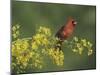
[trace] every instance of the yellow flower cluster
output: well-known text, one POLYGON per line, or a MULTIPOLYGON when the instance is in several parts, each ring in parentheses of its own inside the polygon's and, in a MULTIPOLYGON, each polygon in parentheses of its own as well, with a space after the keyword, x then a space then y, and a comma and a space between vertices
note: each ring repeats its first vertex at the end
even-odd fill
MULTIPOLYGON (((17 73, 24 73, 28 71, 26 70, 33 69, 31 70, 37 69, 41 69, 45 66, 46 62, 46 61, 50 60, 53 65, 59 66, 63 66, 64 64, 64 55, 63 51, 56 48, 54 47, 56 46, 58 41, 59 41, 59 39, 52 36, 50 28, 39 26, 41 27, 37 30, 36 34, 31 37, 27 38, 22 38, 20 39, 18 38, 19 34, 19 30, 20 26, 18 24, 12 27, 12 39, 15 39, 12 42, 12 70, 17 73), (47 58, 49 59, 47 60, 47 58)), ((92 44, 92 43, 85 39, 79 39, 78 37, 74 37, 72 40, 67 46, 68 47, 70 46, 73 52, 79 53, 81 55, 86 48, 88 51, 88 55, 91 55, 93 53, 92 44)), ((69 42, 68 40, 67 43, 69 42)))
POLYGON ((20 25, 17 24, 13 26, 12 29, 12 40, 13 38, 12 45, 12 69, 17 70, 16 71, 17 73, 21 72, 19 73, 24 72, 23 68, 24 69, 27 67, 29 60, 32 56, 32 54, 29 49, 29 40, 25 39, 20 39, 18 38, 20 33, 19 34, 20 25), (20 65, 20 66, 19 67, 19 65, 20 65), (15 68, 16 68, 17 69, 15 69, 15 68))
MULTIPOLYGON (((64 55, 62 51, 56 50, 54 48, 55 43, 56 45, 55 41, 56 43, 56 38, 51 38, 51 30, 48 28, 44 27, 40 27, 37 31, 35 35, 31 38, 23 38, 21 39, 17 38, 16 40, 12 41, 12 68, 14 71, 15 69, 17 73, 22 73, 27 71, 27 68, 33 69, 34 71, 34 68, 41 69, 44 67, 45 62, 42 61, 46 60, 44 58, 44 56, 46 56, 54 62, 53 64, 56 64, 58 66, 62 66, 64 62, 64 55)), ((13 31, 14 35, 16 32, 16 28, 17 28, 19 27, 15 26, 13 28, 12 26, 14 33, 13 31)), ((13 38, 15 38, 14 36, 13 38)))
POLYGON ((51 38, 51 30, 48 28, 44 27, 40 27, 39 30, 38 30, 36 35, 34 37, 33 35, 32 42, 32 49, 35 50, 39 50, 40 53, 48 56, 49 54, 49 56, 57 66, 62 66, 64 61, 64 56, 63 52, 55 49, 54 46, 56 43, 57 39, 55 38, 51 38), (39 48, 42 48, 40 51, 39 48))
POLYGON ((84 50, 88 50, 88 56, 92 54, 93 53, 93 49, 92 48, 93 44, 89 41, 85 39, 80 39, 77 37, 73 37, 73 42, 72 43, 74 44, 72 48, 73 52, 79 53, 81 55, 84 50))
POLYGON ((27 66, 30 58, 32 58, 32 54, 29 49, 29 45, 28 40, 18 39, 16 41, 12 42, 12 62, 13 60, 12 64, 16 64, 15 65, 16 68, 19 64, 20 65, 18 69, 18 73, 19 71, 22 72, 23 72, 22 69, 25 69, 27 66))
POLYGON ((19 35, 19 28, 20 28, 19 24, 16 24, 16 25, 12 27, 12 35, 15 40, 19 35))
POLYGON ((52 49, 48 50, 49 56, 50 54, 51 59, 53 59, 53 63, 56 63, 57 66, 63 66, 64 62, 64 55, 62 51, 63 50, 56 49, 55 51, 55 48, 50 48, 52 49))
POLYGON ((48 36, 51 36, 51 30, 49 28, 40 26, 40 27, 37 31, 37 33, 41 33, 48 36))
POLYGON ((43 46, 47 46, 48 45, 50 41, 49 40, 51 36, 51 32, 49 28, 43 27, 39 26, 41 27, 37 30, 37 34, 36 35, 32 37, 32 49, 37 49, 39 45, 40 47, 40 45, 43 46))

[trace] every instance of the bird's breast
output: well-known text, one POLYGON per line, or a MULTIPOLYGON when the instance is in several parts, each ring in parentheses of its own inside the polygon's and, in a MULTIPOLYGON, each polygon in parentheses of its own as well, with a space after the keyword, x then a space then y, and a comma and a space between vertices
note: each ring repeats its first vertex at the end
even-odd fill
POLYGON ((64 30, 63 33, 63 37, 66 38, 70 36, 72 34, 73 30, 72 28, 68 28, 64 30))

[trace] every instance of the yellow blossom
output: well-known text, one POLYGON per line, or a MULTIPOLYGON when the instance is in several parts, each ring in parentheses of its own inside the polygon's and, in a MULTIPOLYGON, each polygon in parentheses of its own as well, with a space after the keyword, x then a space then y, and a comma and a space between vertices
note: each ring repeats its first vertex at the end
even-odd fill
POLYGON ((72 49, 73 52, 78 52, 78 50, 76 49, 72 49))
POLYGON ((78 39, 77 37, 72 38, 75 40, 73 41, 76 41, 77 43, 78 39))
POLYGON ((32 42, 32 49, 37 49, 38 47, 36 43, 37 42, 32 42))
POLYGON ((90 56, 93 52, 93 50, 91 48, 88 52, 88 56, 90 56))

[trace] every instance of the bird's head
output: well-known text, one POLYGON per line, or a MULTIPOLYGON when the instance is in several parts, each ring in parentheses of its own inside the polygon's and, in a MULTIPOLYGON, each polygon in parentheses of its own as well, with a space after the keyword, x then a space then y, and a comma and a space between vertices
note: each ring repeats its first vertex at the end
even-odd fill
POLYGON ((72 20, 72 25, 75 26, 76 26, 77 22, 74 20, 72 20))
POLYGON ((71 17, 69 17, 68 21, 72 26, 76 26, 77 22, 76 20, 71 17))

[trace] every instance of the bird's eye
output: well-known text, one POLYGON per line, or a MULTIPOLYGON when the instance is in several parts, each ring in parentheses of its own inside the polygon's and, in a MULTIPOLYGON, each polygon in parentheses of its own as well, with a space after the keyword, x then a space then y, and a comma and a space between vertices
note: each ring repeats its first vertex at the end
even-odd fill
POLYGON ((72 24, 74 24, 74 21, 72 21, 72 24))

